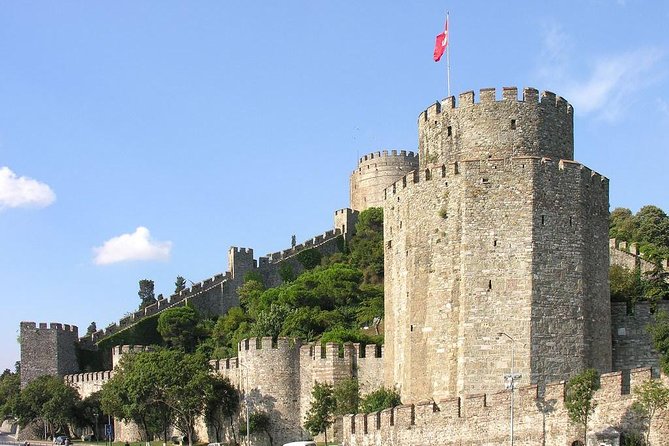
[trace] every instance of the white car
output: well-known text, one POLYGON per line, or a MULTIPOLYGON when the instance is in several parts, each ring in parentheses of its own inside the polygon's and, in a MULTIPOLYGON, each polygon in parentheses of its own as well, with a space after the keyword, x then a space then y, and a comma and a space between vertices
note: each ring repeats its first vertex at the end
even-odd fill
POLYGON ((308 441, 298 441, 286 443, 282 446, 316 446, 316 442, 315 442, 312 440, 308 441))

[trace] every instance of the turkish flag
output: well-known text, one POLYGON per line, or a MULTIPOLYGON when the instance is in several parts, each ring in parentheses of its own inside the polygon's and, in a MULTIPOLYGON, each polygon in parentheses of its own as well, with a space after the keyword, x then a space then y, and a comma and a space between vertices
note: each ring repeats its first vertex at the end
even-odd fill
POLYGON ((448 43, 448 19, 446 22, 445 28, 443 32, 436 36, 436 39, 433 58, 435 62, 438 62, 441 58, 447 47, 448 43))

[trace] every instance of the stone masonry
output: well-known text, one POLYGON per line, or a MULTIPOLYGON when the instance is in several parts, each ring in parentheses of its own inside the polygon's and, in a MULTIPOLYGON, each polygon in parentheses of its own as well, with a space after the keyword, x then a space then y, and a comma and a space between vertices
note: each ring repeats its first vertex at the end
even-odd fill
POLYGON ((466 393, 477 393, 502 387, 501 376, 510 370, 511 347, 507 338, 498 336, 502 331, 515 340, 515 370, 522 374, 522 382, 541 385, 566 378, 590 366, 606 373, 612 369, 608 277, 608 180, 573 160, 573 116, 570 104, 551 93, 525 89, 520 101, 515 88, 504 88, 502 101, 496 101, 494 89, 481 90, 480 102, 475 104, 473 92, 462 94, 457 108, 452 97, 427 109, 419 118, 420 168, 387 188, 384 205, 385 275, 385 385, 398 388, 404 400, 439 399, 466 393))
POLYGON ((45 324, 47 323, 21 322, 20 327, 21 351, 21 386, 25 387, 28 383, 43 375, 61 376, 79 371, 75 346, 78 340, 78 327, 70 325, 57 323, 45 324))

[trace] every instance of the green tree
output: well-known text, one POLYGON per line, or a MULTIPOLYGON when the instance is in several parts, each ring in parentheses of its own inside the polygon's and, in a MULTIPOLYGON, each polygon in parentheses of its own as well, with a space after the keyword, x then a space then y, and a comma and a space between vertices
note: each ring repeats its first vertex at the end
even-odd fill
POLYGON ((611 212, 609 220, 609 234, 610 238, 614 238, 626 241, 631 241, 634 239, 634 235, 636 231, 636 224, 632 212, 626 208, 616 208, 611 212))
POLYGON ((124 356, 121 362, 121 370, 102 388, 102 405, 105 410, 127 421, 134 421, 143 427, 148 441, 157 427, 162 428, 165 440, 167 436, 165 425, 174 424, 187 438, 190 446, 194 439, 196 419, 204 413, 208 396, 213 393, 214 378, 210 371, 206 358, 197 354, 186 354, 177 350, 160 349, 155 351, 138 353, 124 356))
POLYGON ((335 401, 335 415, 340 416, 348 414, 353 414, 357 413, 360 399, 358 379, 353 378, 348 378, 336 383, 333 389, 333 397, 335 401))
POLYGON ((270 308, 266 310, 263 310, 258 314, 252 331, 254 336, 260 337, 267 336, 276 339, 282 331, 283 324, 286 317, 290 311, 285 305, 277 304, 271 304, 270 308))
POLYGON ((366 283, 383 284, 384 261, 383 242, 383 208, 370 208, 361 212, 356 227, 356 233, 349 243, 350 259, 352 265, 358 267, 363 271, 366 283))
POLYGON ((658 411, 665 409, 669 406, 669 389, 658 380, 650 379, 635 387, 633 391, 636 400, 632 407, 642 418, 645 425, 645 442, 646 446, 651 446, 650 442, 651 426, 653 421, 656 416, 658 411))
POLYGON ((86 336, 89 336, 97 332, 97 327, 95 321, 94 321, 92 322, 91 322, 87 329, 86 334, 86 336))
POLYGON ((250 434, 253 434, 257 432, 261 432, 266 434, 269 440, 270 446, 273 446, 273 438, 271 434, 271 418, 266 412, 262 411, 256 411, 250 414, 249 421, 250 434))
POLYGON ((296 257, 298 261, 306 270, 310 270, 320 265, 323 256, 319 251, 314 248, 310 248, 299 252, 296 257))
POLYGON ((216 442, 222 441, 222 433, 226 420, 229 422, 233 436, 233 443, 236 443, 236 438, 234 438, 233 417, 239 409, 240 405, 239 393, 237 391, 227 378, 214 375, 210 392, 206 396, 205 410, 204 413, 208 425, 214 427, 216 438, 216 442))
POLYGON ((567 383, 565 404, 570 420, 575 424, 583 426, 583 444, 586 444, 586 437, 589 418, 596 407, 596 403, 593 399, 595 392, 600 388, 599 373, 594 369, 588 369, 571 378, 567 383))
POLYGON ((73 424, 78 428, 82 429, 87 428, 89 429, 97 435, 97 428, 96 424, 97 420, 96 414, 99 416, 102 412, 100 400, 100 392, 95 392, 85 398, 77 401, 75 405, 75 416, 73 424))
POLYGON ((665 311, 658 311, 655 315, 655 321, 648 325, 647 329, 652 339, 654 347, 658 352, 660 357, 660 367, 665 374, 669 374, 669 314, 665 311))
POLYGON ((143 352, 124 355, 112 378, 102 388, 100 398, 103 411, 126 422, 134 422, 140 429, 146 442, 150 441, 155 434, 162 434, 163 441, 167 442, 169 431, 174 415, 170 407, 159 401, 158 391, 159 377, 163 372, 156 360, 155 352, 143 352))
POLYGON ((198 332, 197 328, 199 319, 197 313, 192 307, 187 306, 168 308, 159 315, 157 330, 168 345, 190 353, 194 350, 196 344, 198 332))
POLYGON ((186 279, 182 276, 178 275, 175 281, 175 289, 174 294, 177 294, 186 289, 186 279))
POLYGON ((336 402, 333 395, 333 386, 329 384, 316 382, 312 390, 312 399, 311 406, 305 418, 304 428, 311 434, 315 436, 321 433, 325 434, 325 445, 327 446, 328 442, 327 432, 327 428, 333 424, 334 420, 334 412, 336 408, 336 402))
POLYGON ((394 407, 401 404, 401 399, 399 394, 396 390, 383 387, 366 395, 362 399, 360 403, 360 410, 365 413, 371 413, 394 407))
POLYGON ((140 303, 139 310, 143 309, 146 307, 151 305, 156 302, 154 291, 154 280, 143 279, 139 281, 139 289, 138 294, 140 298, 140 303))
POLYGON ((357 322, 362 325, 370 324, 374 326, 376 335, 380 335, 379 327, 384 314, 384 298, 383 289, 381 286, 371 285, 362 285, 361 290, 364 298, 357 309, 357 322))
POLYGON ((619 265, 611 265, 609 270, 610 293, 612 301, 626 302, 635 302, 641 298, 643 294, 643 285, 641 280, 640 273, 638 269, 633 270, 619 265))
POLYGON ((0 377, 0 420, 3 420, 12 417, 20 392, 20 376, 18 373, 12 372, 7 368, 0 377))
POLYGON ((68 425, 75 420, 75 408, 79 397, 75 389, 65 384, 60 377, 44 375, 31 382, 20 392, 17 403, 13 411, 22 427, 32 422, 41 420, 49 434, 52 438, 56 432, 67 432, 68 425))
POLYGON ((644 296, 651 302, 656 303, 661 300, 669 298, 669 272, 665 270, 658 264, 654 269, 644 274, 644 279, 642 282, 644 296))

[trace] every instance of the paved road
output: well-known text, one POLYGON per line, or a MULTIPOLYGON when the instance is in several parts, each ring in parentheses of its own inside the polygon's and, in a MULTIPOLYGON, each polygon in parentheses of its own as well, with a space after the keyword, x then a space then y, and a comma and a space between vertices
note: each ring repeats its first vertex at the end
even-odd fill
POLYGON ((7 445, 13 445, 17 444, 17 443, 12 436, 11 438, 8 434, 4 433, 0 433, 0 444, 7 445))

